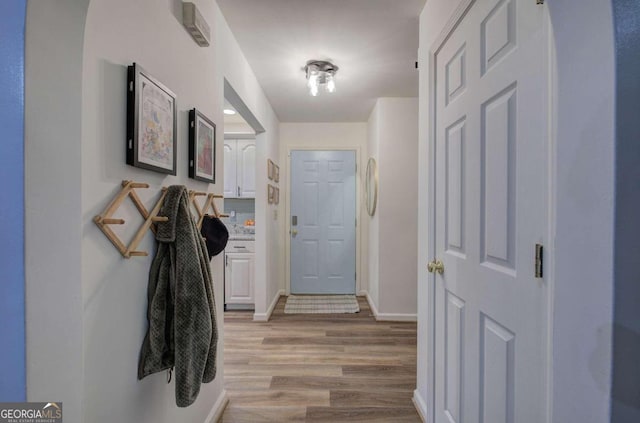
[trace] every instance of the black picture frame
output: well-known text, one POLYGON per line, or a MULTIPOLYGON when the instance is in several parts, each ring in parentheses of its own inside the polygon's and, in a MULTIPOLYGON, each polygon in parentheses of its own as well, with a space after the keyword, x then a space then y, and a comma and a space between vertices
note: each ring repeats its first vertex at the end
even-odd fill
POLYGON ((215 183, 216 159, 216 126, 214 122, 208 118, 195 108, 189 111, 189 177, 196 180, 212 183, 215 183))
POLYGON ((137 63, 133 63, 128 69, 127 86, 127 128, 126 151, 126 163, 135 167, 173 175, 177 175, 177 112, 176 95, 162 83, 152 76, 137 63))

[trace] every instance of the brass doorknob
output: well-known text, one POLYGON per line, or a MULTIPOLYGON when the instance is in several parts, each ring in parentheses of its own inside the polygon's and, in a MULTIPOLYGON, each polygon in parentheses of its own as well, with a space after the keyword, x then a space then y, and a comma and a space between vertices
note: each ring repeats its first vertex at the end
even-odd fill
POLYGON ((432 273, 436 272, 439 274, 443 274, 444 272, 444 265, 442 261, 438 260, 434 260, 429 263, 427 268, 430 273, 432 273))
POLYGON ((296 229, 292 229, 291 232, 292 236, 294 237, 298 234, 298 230, 296 229))

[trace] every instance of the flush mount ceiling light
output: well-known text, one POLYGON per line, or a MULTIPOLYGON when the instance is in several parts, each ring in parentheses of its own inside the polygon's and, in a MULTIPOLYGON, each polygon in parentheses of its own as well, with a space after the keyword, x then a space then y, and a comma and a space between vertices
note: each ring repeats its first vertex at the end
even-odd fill
POLYGON ((318 95, 320 86, 324 86, 325 90, 330 93, 334 93, 336 88, 335 81, 335 75, 339 68, 329 61, 309 60, 304 68, 310 93, 313 97, 318 95))
POLYGON ((226 107, 223 111, 225 115, 235 115, 236 113, 236 111, 232 109, 227 108, 226 107))

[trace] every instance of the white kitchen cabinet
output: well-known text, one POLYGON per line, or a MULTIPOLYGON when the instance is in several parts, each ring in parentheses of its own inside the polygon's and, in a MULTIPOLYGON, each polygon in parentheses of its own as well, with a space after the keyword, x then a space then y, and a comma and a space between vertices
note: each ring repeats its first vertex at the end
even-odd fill
POLYGON ((256 186, 255 178, 256 156, 256 145, 254 140, 233 140, 229 139, 224 141, 224 170, 225 177, 224 186, 224 194, 225 198, 255 198, 256 186))
POLYGON ((237 179, 236 175, 237 171, 237 155, 236 140, 225 140, 224 145, 224 189, 223 194, 225 198, 232 198, 237 197, 237 179))
POLYGON ((230 241, 225 251, 225 305, 242 305, 253 306, 255 302, 254 291, 254 285, 255 265, 254 263, 255 255, 253 251, 253 241, 230 241))

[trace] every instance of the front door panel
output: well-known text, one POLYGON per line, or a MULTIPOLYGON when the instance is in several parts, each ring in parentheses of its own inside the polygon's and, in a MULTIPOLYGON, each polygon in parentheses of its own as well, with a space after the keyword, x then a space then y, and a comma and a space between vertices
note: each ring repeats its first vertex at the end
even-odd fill
POLYGON ((355 178, 355 151, 292 151, 291 156, 291 292, 301 294, 355 294, 355 259, 356 255, 355 218, 356 201, 355 178))

